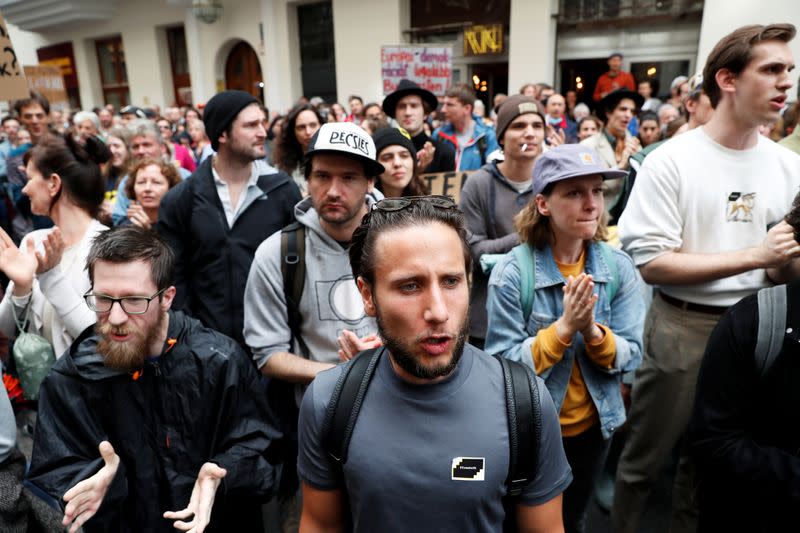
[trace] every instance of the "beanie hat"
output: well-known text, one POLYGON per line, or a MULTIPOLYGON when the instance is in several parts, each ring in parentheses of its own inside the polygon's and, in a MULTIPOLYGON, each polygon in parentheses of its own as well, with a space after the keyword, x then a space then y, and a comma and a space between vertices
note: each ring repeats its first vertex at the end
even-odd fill
POLYGON ((222 134, 234 120, 241 110, 247 106, 254 103, 260 103, 257 99, 249 93, 238 90, 229 90, 218 93, 214 96, 206 103, 203 114, 203 120, 205 128, 213 150, 218 152, 219 146, 219 138, 222 134))
POLYGON ((376 149, 376 159, 380 156, 381 151, 385 148, 392 145, 398 145, 407 148, 413 158, 416 158, 416 149, 412 141, 409 133, 404 128, 395 128, 392 127, 380 129, 374 133, 373 138, 376 149))
POLYGON ((541 103, 534 98, 519 94, 513 95, 507 98, 500 107, 497 114, 497 139, 499 144, 503 144, 502 140, 505 131, 513 120, 522 114, 531 113, 538 114, 544 122, 545 118, 541 103))

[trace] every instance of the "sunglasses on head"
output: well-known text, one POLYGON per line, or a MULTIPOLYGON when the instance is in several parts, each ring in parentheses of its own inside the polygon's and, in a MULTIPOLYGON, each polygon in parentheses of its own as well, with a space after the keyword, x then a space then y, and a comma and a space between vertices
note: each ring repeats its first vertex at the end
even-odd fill
POLYGON ((457 205, 451 197, 440 195, 429 195, 425 196, 411 196, 387 198, 381 200, 372 205, 372 210, 388 212, 394 212, 403 210, 415 203, 422 202, 428 203, 434 207, 442 209, 456 209, 457 205))

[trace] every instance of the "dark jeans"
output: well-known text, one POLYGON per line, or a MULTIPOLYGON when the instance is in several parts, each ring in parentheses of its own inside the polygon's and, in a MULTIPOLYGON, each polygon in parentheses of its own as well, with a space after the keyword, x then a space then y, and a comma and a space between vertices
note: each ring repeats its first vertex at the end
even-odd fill
POLYGON ((563 502, 563 519, 566 533, 583 533, 585 529, 585 515, 594 491, 595 482, 601 471, 611 441, 603 439, 599 425, 596 424, 588 430, 576 436, 562 438, 566 456, 572 470, 573 480, 564 493, 563 502))

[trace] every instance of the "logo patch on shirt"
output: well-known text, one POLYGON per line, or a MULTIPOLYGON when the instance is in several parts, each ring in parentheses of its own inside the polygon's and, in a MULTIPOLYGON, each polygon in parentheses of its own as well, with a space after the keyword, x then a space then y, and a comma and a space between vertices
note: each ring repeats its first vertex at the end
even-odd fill
POLYGON ((756 192, 749 193, 735 192, 731 192, 728 197, 726 211, 726 222, 753 222, 753 210, 755 206, 756 192))
POLYGON ((469 457, 457 457, 452 460, 452 469, 451 480, 470 481, 484 481, 485 471, 484 473, 485 458, 469 457))

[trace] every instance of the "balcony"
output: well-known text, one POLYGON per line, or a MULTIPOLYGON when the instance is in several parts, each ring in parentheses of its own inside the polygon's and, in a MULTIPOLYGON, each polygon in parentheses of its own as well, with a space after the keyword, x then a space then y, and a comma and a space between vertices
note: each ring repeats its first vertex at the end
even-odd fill
POLYGON ((640 26, 644 24, 701 18, 704 4, 703 0, 559 0, 559 13, 557 18, 560 29, 584 29, 613 26, 640 26))
POLYGON ((62 29, 70 24, 88 22, 95 22, 109 20, 117 9, 118 0, 0 0, 0 10, 7 21, 19 27, 24 30, 38 32, 57 27, 62 29))

